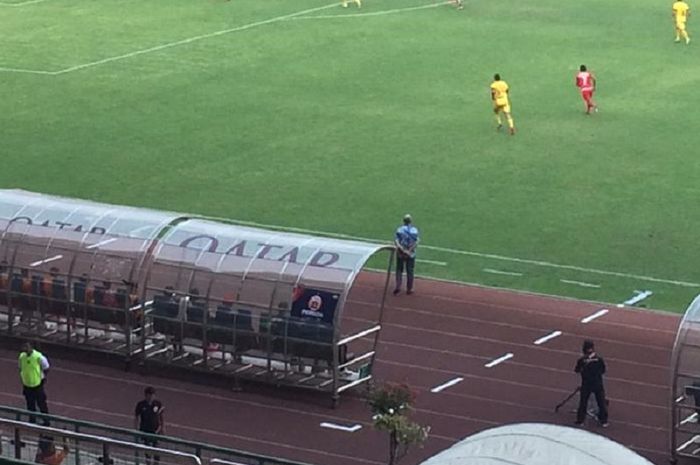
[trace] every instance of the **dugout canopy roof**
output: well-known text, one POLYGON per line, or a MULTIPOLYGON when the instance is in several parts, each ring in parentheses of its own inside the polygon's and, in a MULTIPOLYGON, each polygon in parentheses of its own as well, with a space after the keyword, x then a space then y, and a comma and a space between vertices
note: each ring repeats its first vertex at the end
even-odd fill
POLYGON ((695 298, 686 311, 683 317, 678 330, 672 356, 674 385, 676 391, 673 395, 674 398, 683 395, 683 390, 685 385, 691 385, 700 381, 700 295, 695 298))
POLYGON ((653 465, 652 463, 620 444, 599 435, 580 429, 541 423, 520 423, 486 430, 466 438, 448 449, 425 461, 422 465, 622 465, 653 465))
POLYGON ((58 269, 58 273, 72 277, 85 276, 92 281, 128 281, 140 284, 148 283, 148 274, 160 270, 163 287, 169 278, 177 291, 187 295, 193 284, 199 285, 200 293, 223 299, 246 293, 263 307, 273 307, 275 301, 289 301, 295 288, 299 286, 317 288, 339 294, 341 298, 340 307, 355 278, 370 257, 380 250, 392 250, 392 246, 266 230, 169 212, 105 204, 22 191, 0 189, 0 259, 5 267, 43 272, 58 269), (199 271, 198 278, 204 282, 194 284, 191 277, 199 271), (189 272, 190 279, 182 279, 189 272))

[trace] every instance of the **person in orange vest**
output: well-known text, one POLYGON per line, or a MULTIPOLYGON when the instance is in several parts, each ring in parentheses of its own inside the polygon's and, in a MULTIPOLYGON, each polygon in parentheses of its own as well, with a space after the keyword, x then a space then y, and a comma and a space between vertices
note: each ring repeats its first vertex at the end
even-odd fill
MULTIPOLYGON (((36 350, 30 342, 25 342, 22 347, 22 350, 19 355, 19 369, 20 377, 23 387, 23 394, 25 398, 28 410, 32 412, 36 411, 37 405, 42 413, 48 414, 47 397, 45 391, 46 376, 50 367, 48 360, 42 353, 36 350)), ((50 422, 46 417, 43 421, 44 425, 48 426, 50 422)), ((37 422, 33 414, 29 420, 33 423, 37 422)))

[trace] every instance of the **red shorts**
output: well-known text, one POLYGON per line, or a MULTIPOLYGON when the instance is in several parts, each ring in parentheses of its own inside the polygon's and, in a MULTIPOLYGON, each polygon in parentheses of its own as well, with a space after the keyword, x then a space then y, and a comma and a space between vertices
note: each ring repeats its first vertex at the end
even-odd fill
POLYGON ((581 95, 584 100, 587 101, 591 99, 593 95, 593 90, 581 90, 581 95))

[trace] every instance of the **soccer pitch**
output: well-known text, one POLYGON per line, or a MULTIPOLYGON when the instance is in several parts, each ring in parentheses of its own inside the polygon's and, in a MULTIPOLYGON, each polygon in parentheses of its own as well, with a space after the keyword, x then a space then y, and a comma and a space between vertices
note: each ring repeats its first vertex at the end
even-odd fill
POLYGON ((497 0, 466 2, 464 11, 432 0, 364 0, 362 10, 325 0, 122 0, 103 2, 84 0, 5 0, 0 3, 0 88, 3 166, 0 185, 101 201, 217 216, 281 227, 389 241, 403 213, 411 212, 423 235, 417 272, 428 276, 617 303, 631 297, 636 289, 655 292, 646 305, 680 312, 700 290, 700 253, 696 247, 700 218, 695 214, 700 166, 693 148, 700 145, 700 112, 694 95, 700 76, 696 47, 674 44, 669 2, 635 0, 574 2, 497 0), (517 136, 496 133, 487 88, 496 71, 510 84, 517 136), (573 80, 578 66, 584 62, 597 74, 600 113, 587 118, 573 80))

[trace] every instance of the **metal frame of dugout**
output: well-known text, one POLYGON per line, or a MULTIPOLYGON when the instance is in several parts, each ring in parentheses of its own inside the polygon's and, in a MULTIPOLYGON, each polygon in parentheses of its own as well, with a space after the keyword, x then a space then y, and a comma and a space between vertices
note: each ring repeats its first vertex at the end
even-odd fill
POLYGON ((700 295, 695 298, 686 311, 681 321, 676 337, 673 349, 671 363, 671 395, 670 402, 671 412, 670 441, 671 463, 677 463, 678 457, 700 459, 700 308, 700 295))
POLYGON ((330 393, 334 406, 343 391, 371 381, 394 253, 392 246, 263 230, 172 213, 102 204, 14 190, 0 190, 0 332, 10 336, 117 355, 128 362, 169 366, 280 385, 288 385, 330 393), (378 303, 363 303, 360 317, 344 318, 343 311, 354 281, 369 259, 379 253, 387 256, 387 275, 378 303))

